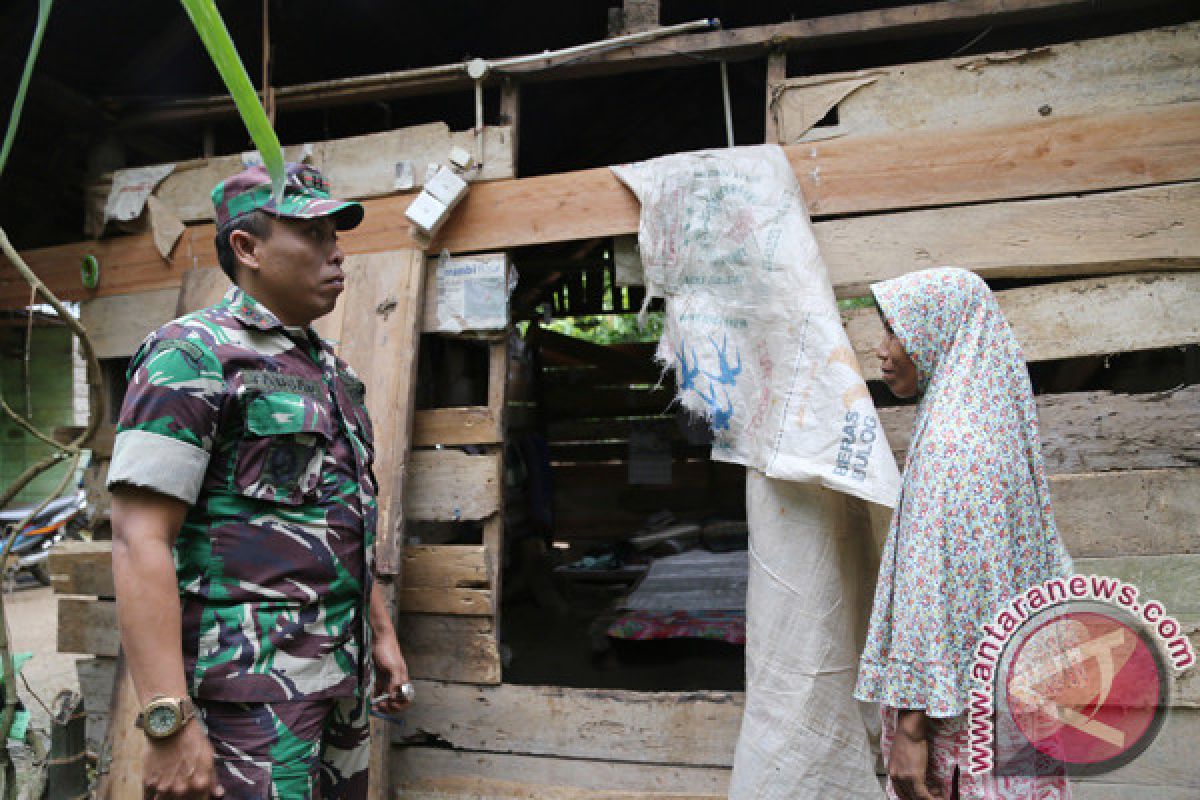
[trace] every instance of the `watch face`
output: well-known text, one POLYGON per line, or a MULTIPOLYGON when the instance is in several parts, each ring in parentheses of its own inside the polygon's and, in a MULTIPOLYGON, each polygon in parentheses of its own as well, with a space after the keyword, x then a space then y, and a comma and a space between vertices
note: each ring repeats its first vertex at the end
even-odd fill
POLYGON ((164 705, 152 708, 146 716, 146 722, 145 726, 148 733, 153 736, 164 736, 170 734, 177 723, 179 716, 177 712, 173 707, 164 705))

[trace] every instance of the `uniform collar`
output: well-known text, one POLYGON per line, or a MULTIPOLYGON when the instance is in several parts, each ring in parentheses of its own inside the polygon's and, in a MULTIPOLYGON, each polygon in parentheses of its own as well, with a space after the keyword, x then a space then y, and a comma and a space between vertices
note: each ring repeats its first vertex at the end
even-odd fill
MULTIPOLYGON (((257 301, 238 286, 234 286, 229 289, 224 297, 223 302, 233 316, 248 327, 264 331, 279 330, 288 334, 289 329, 279 320, 277 316, 264 305, 257 301)), ((293 326, 300 328, 307 333, 312 326, 293 326)))

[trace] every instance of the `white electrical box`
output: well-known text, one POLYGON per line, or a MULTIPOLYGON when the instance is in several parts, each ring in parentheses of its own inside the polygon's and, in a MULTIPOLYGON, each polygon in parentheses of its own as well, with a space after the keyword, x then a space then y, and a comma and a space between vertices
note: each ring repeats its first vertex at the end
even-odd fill
POLYGON ((464 180, 453 172, 450 168, 442 166, 425 185, 424 190, 448 208, 453 208, 468 191, 468 185, 464 180))
POLYGON ((448 214, 449 208, 427 192, 422 190, 417 196, 405 212, 407 218, 419 229, 427 234, 432 235, 448 214))

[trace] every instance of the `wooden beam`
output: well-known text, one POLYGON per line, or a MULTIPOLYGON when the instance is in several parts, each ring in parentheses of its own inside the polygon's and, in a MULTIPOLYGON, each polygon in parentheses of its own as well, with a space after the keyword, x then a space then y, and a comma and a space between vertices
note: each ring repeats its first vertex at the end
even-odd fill
POLYGON ((487 406, 424 410, 415 412, 413 442, 414 446, 496 444, 503 441, 503 432, 496 414, 487 406))
POLYGON ((405 586, 412 588, 482 588, 490 586, 490 560, 485 547, 481 545, 410 546, 404 550, 404 568, 405 586))
POLYGON ((465 800, 469 798, 543 798, 549 800, 724 800, 728 794, 730 772, 729 768, 642 764, 596 759, 578 759, 533 756, 491 752, 465 752, 438 747, 398 746, 393 749, 391 765, 395 785, 406 800, 465 800))
POLYGON ((117 625, 116 603, 111 600, 98 600, 89 598, 64 596, 58 598, 57 651, 64 653, 80 653, 114 657, 118 655, 119 645, 119 633, 117 625))
POLYGON ((1015 123, 1047 116, 1075 116, 1168 104, 1197 97, 1195 87, 1200 78, 1200 24, 1193 23, 1028 49, 793 78, 777 89, 774 98, 782 132, 781 143, 793 143, 804 138, 852 137, 892 132, 953 129, 967 121, 973 127, 1015 123), (837 108, 837 125, 811 128, 833 108, 837 108))
MULTIPOLYGON (((771 48, 811 50, 1045 20, 1096 14, 1097 8, 1093 0, 948 0, 707 33, 676 36, 657 42, 627 47, 581 59, 575 54, 496 69, 497 76, 512 76, 524 82, 558 80, 694 65, 697 59, 735 61, 760 58, 771 48)), ((275 99, 277 111, 323 108, 419 95, 470 90, 472 83, 463 69, 430 76, 427 69, 370 75, 276 89, 275 99)), ((122 129, 233 116, 236 111, 228 95, 176 100, 127 113, 119 124, 122 129)), ((1104 10, 1121 8, 1132 4, 1121 0, 1106 0, 1104 10)))
POLYGON ((500 455, 495 453, 475 456, 453 450, 413 451, 408 462, 411 481, 405 496, 405 516, 411 520, 439 520, 443 521, 482 520, 500 509, 501 489, 497 474, 500 455))
MULTIPOLYGON (((465 800, 469 798, 554 798, 558 800, 714 800, 728 796, 729 770, 721 767, 691 767, 669 764, 639 764, 604 758, 593 759, 535 756, 514 753, 459 751, 442 747, 396 746, 392 763, 397 786, 403 789, 404 797, 416 800, 465 800)), ((1195 796, 1196 784, 1188 753, 1200 731, 1200 711, 1188 708, 1174 710, 1159 736, 1145 753, 1123 768, 1101 776, 1071 779, 1074 795, 1082 800, 1133 800, 1150 796, 1158 800, 1189 800, 1195 796)))
POLYGON ((489 589, 449 588, 412 588, 407 586, 396 591, 396 605, 398 611, 434 614, 481 616, 493 614, 496 608, 495 593, 489 589))
POLYGON ((1200 617, 1200 554, 1174 554, 1170 555, 1136 556, 1127 555, 1096 558, 1077 558, 1075 568, 1078 573, 1100 575, 1117 578, 1140 589, 1138 599, 1141 604, 1155 599, 1165 607, 1166 613, 1177 618, 1185 617, 1194 620, 1200 617))
MULTIPOLYGON (((1200 342, 1200 316, 1192 299, 1200 295, 1200 271, 1100 278, 1056 283, 996 292, 997 300, 1023 349, 1026 360, 1032 362, 1160 348, 1200 342)), ((882 324, 876 309, 857 309, 843 314, 846 330, 864 376, 869 380, 880 380, 879 359, 873 354, 882 336, 882 324)))
MULTIPOLYGON (((1200 179, 1200 103, 1181 104, 1129 112, 1046 119, 1015 125, 914 134, 907 133, 820 142, 785 148, 813 216, 847 214, 1095 191, 1200 179)), ((469 252, 636 233, 640 206, 607 168, 475 185, 431 248, 469 252)), ((25 252, 32 269, 63 299, 73 300, 178 285, 194 254, 200 265, 215 265, 211 225, 189 226, 169 265, 164 265, 148 233, 25 252), (102 272, 101 287, 89 293, 78 282, 79 259, 90 252, 111 268, 102 272)), ((364 224, 344 237, 348 253, 366 253, 415 247, 407 225, 399 225, 412 194, 370 199, 364 224)), ((0 273, 0 307, 23 307, 28 289, 7 273, 0 273)))
MULTIPOLYGON (((1118 394, 1102 391, 1037 396, 1039 431, 1048 472, 1054 474, 1189 467, 1200 463, 1200 386, 1193 385, 1169 391, 1140 394, 1118 394)), ((878 408, 880 418, 898 463, 902 465, 915 421, 915 405, 878 408)))
POLYGON ((54 590, 57 594, 90 595, 106 598, 115 598, 111 561, 111 541, 63 542, 51 551, 47 564, 54 590))
POLYGON ((1136 556, 1200 553, 1200 468, 1147 470, 1050 476, 1052 508, 1063 540, 1070 552, 1077 557, 1136 556))
POLYGON ((1200 259, 1200 183, 1192 182, 1067 197, 1003 202, 843 218, 816 222, 814 230, 836 292, 841 298, 867 295, 869 284, 922 268, 950 265, 971 269, 986 279, 1002 278, 1063 277, 1161 269, 1195 268, 1200 259))
MULTIPOLYGON (((339 198, 358 200, 396 193, 397 167, 406 161, 412 172, 412 187, 422 187, 428 166, 442 163, 452 147, 459 146, 473 150, 475 138, 472 131, 451 131, 445 123, 434 122, 397 129, 286 147, 283 152, 287 161, 307 160, 322 171, 339 198)), ((241 154, 233 154, 179 162, 154 192, 184 222, 211 221, 214 213, 210 193, 217 183, 244 168, 241 154)), ((481 170, 473 170, 466 176, 471 182, 514 177, 511 130, 503 126, 487 126, 485 130, 485 147, 489 163, 481 170)), ((104 176, 95 185, 96 202, 102 206, 113 177, 111 173, 104 176)))
POLYGON ((406 717, 407 727, 397 732, 398 738, 433 734, 457 749, 490 751, 503 742, 503 750, 514 753, 633 762, 703 766, 727 766, 732 763, 733 749, 741 722, 743 695, 739 692, 644 692, 504 684, 490 687, 424 681, 416 687, 422 699, 420 710, 414 705, 406 717))

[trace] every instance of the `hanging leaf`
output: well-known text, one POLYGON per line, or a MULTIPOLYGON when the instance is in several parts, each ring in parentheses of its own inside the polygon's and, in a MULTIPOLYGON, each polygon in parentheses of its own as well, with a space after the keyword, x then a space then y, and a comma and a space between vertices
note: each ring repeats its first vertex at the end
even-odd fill
POLYGON ((258 150, 271 177, 276 201, 282 200, 285 177, 284 157, 278 138, 267 117, 213 0, 180 0, 198 33, 233 99, 241 117, 258 150))
POLYGON ((28 87, 51 9, 52 0, 39 0, 38 16, 33 37, 27 57, 24 69, 11 110, 9 125, 3 143, 0 147, 0 174, 3 171, 14 140, 28 87))

